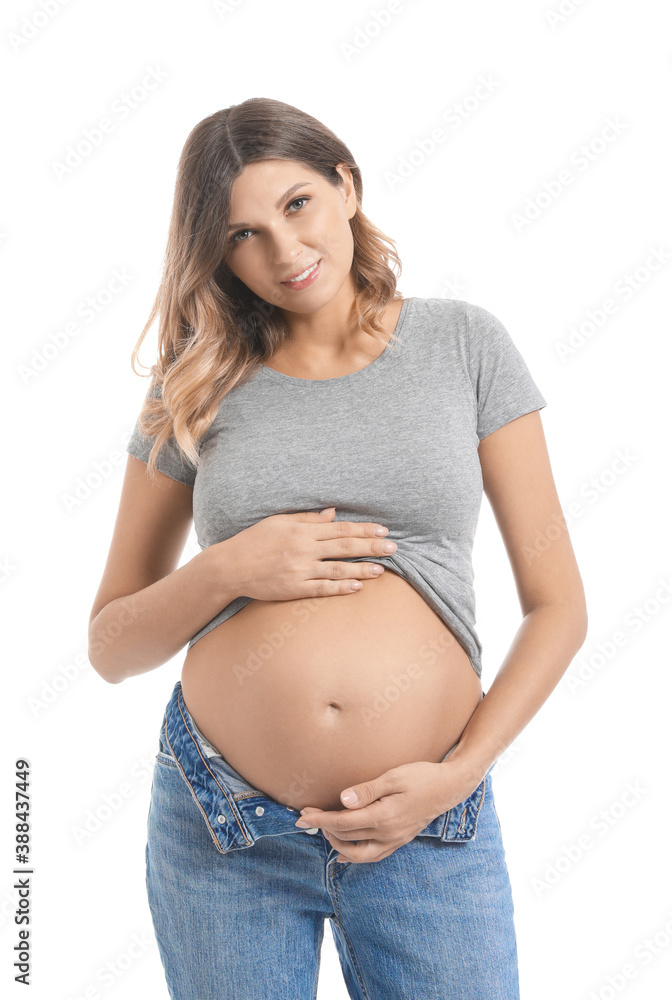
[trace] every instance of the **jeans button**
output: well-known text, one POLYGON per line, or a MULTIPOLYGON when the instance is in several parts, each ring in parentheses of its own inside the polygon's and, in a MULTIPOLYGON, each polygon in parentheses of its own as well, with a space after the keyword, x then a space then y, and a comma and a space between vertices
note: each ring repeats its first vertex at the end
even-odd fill
POLYGON ((226 824, 227 820, 225 816, 223 814, 219 814, 217 818, 217 822, 221 824, 226 824))
POLYGON ((263 806, 257 806, 255 810, 256 815, 259 816, 263 815, 265 811, 263 806))

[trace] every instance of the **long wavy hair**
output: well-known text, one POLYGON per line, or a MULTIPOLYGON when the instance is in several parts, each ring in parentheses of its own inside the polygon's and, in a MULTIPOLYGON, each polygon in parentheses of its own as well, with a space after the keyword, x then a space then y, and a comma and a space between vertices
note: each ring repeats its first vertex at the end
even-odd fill
POLYGON ((402 265, 393 242, 368 220, 361 210, 363 184, 360 171, 348 147, 321 122, 291 105, 272 99, 252 98, 206 117, 191 130, 181 153, 161 279, 150 316, 133 350, 131 365, 135 373, 140 346, 158 313, 159 317, 158 357, 149 370, 152 380, 138 420, 139 431, 155 439, 147 465, 154 477, 158 452, 171 436, 184 456, 197 468, 199 462, 198 441, 213 421, 223 396, 244 382, 289 338, 289 330, 280 308, 259 298, 232 273, 226 262, 231 189, 234 181, 249 163, 273 158, 301 162, 337 187, 343 181, 334 165, 344 163, 351 169, 358 207, 350 222, 354 245, 352 270, 356 291, 354 306, 361 329, 386 345, 389 338, 381 323, 382 312, 391 300, 401 298, 395 291, 402 265))

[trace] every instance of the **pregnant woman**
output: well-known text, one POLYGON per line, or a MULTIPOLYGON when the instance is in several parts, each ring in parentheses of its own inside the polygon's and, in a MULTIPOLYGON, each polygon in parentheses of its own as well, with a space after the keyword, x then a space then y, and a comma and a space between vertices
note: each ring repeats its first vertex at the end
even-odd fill
POLYGON ((181 1000, 314 1000, 325 920, 329 918, 349 996, 358 1000, 515 1000, 519 995, 512 895, 492 788, 491 767, 546 701, 586 638, 586 609, 583 588, 555 487, 539 414, 546 403, 505 327, 484 308, 465 301, 400 296, 390 262, 401 265, 392 244, 362 213, 362 177, 350 150, 318 120, 277 100, 251 99, 205 118, 190 132, 180 160, 163 277, 156 302, 133 356, 158 312, 159 352, 141 413, 128 443, 128 462, 108 562, 91 612, 89 656, 95 671, 112 684, 159 667, 189 647, 161 721, 149 812, 146 864, 149 905, 170 995, 181 1000), (487 694, 481 685, 481 644, 475 629, 472 547, 483 491, 492 507, 513 569, 523 620, 487 694), (200 551, 177 568, 193 521, 200 551))

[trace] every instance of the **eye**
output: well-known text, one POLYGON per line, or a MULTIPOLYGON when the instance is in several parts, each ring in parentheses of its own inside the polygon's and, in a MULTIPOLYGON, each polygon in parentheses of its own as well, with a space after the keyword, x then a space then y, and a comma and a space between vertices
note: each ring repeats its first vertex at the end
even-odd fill
MULTIPOLYGON (((231 236, 229 240, 229 244, 235 244, 246 241, 237 239, 241 234, 253 232, 249 229, 244 229, 238 231, 231 236)), ((299 196, 290 202, 287 207, 290 207, 298 202, 305 202, 311 199, 309 196, 299 196)), ((303 208, 303 205, 299 206, 303 208)))
POLYGON ((240 242, 237 238, 241 233, 251 232, 251 230, 247 229, 245 230, 240 230, 233 234, 230 238, 229 243, 234 244, 240 242))
POLYGON ((299 196, 291 202, 288 204, 292 205, 299 201, 306 201, 310 200, 309 196, 299 196))

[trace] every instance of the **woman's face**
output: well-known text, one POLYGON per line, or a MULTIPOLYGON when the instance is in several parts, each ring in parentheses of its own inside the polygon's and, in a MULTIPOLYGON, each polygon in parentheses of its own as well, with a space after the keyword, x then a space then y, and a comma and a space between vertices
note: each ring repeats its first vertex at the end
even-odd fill
POLYGON ((232 188, 226 262, 233 274, 260 298, 281 308, 296 312, 313 312, 331 301, 350 277, 354 247, 349 221, 356 212, 356 197, 350 169, 344 163, 336 167, 343 178, 340 187, 334 187, 319 174, 301 163, 287 160, 269 159, 248 164, 234 182, 232 188), (283 284, 284 280, 302 273, 317 262, 318 266, 313 280, 303 287, 283 284))

